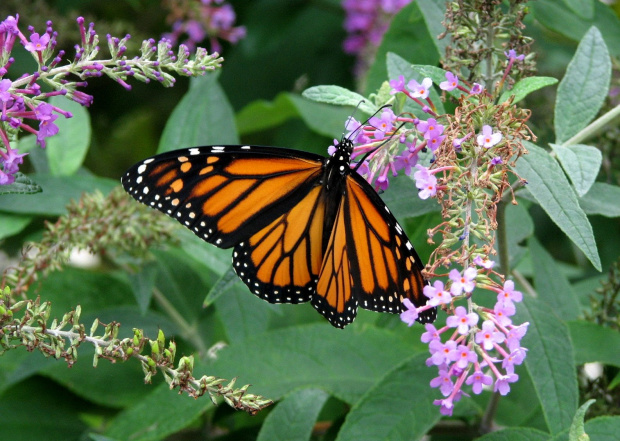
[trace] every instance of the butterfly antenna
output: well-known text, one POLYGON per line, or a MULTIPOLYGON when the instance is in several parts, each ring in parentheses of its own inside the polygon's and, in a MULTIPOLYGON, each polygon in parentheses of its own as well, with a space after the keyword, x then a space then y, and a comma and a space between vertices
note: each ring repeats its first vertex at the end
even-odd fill
MULTIPOLYGON (((362 129, 364 125, 369 124, 369 121, 385 108, 391 107, 391 104, 387 104, 382 106, 376 111, 368 118, 362 123, 360 125, 358 128, 351 132, 350 136, 354 137, 357 132, 362 129)), ((355 114, 360 108, 361 104, 365 102, 364 100, 360 100, 356 106, 353 112, 347 121, 347 123, 353 118, 355 114)), ((346 138, 345 137, 345 132, 343 132, 342 139, 346 138)), ((347 138, 350 140, 352 137, 347 138)))
MULTIPOLYGON (((373 153, 377 150, 379 149, 387 143, 391 141, 396 134, 406 123, 404 122, 397 127, 389 137, 376 147, 372 150, 364 154, 357 164, 355 168, 352 170, 357 171, 358 167, 359 168, 369 155, 373 153)), ((389 107, 389 105, 388 105, 381 107, 389 107)))

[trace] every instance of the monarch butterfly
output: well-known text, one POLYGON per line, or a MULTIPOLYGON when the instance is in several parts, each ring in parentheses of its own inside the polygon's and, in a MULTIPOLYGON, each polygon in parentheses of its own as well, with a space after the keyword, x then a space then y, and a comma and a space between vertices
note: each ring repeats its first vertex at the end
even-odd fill
MULTIPOLYGON (((353 148, 352 141, 343 136, 332 157, 283 148, 248 146, 211 146, 182 149, 157 155, 132 166, 121 179, 125 190, 137 200, 174 218, 204 240, 220 248, 233 248, 233 269, 253 293, 271 303, 311 303, 334 327, 343 328, 355 319, 358 306, 372 311, 398 313, 403 311, 402 299, 408 298, 418 307, 427 303, 421 291, 426 283, 422 275, 423 265, 400 225, 370 184, 351 168, 350 159, 353 148)), ((435 321, 436 308, 421 312, 418 321, 424 323, 435 321)))

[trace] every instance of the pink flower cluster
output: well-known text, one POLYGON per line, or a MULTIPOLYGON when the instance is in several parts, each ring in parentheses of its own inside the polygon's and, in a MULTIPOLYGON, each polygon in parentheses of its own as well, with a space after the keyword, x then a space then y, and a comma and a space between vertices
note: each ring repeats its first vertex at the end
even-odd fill
POLYGON ((176 19, 172 25, 172 32, 166 33, 163 37, 169 39, 173 45, 177 43, 181 36, 186 35, 187 37, 182 43, 192 51, 200 43, 208 38, 212 52, 221 52, 221 45, 219 40, 224 40, 234 44, 246 37, 246 28, 242 26, 234 26, 236 15, 232 6, 222 0, 191 0, 183 6, 187 10, 181 11, 185 17, 176 19))
MULTIPOLYGON (((426 120, 404 115, 397 115, 388 107, 382 109, 364 124, 350 117, 345 126, 347 132, 346 136, 355 144, 352 159, 361 158, 364 163, 351 165, 378 189, 385 190, 389 185, 389 175, 396 176, 401 169, 406 175, 410 175, 412 170, 417 169, 414 175, 422 199, 436 195, 437 181, 434 174, 446 169, 429 170, 417 164, 419 152, 429 149, 434 153, 446 138, 443 125, 438 122, 434 104, 429 96, 433 81, 428 77, 419 82, 414 79, 408 81, 401 75, 396 79, 389 81, 392 95, 403 93, 421 107, 423 111, 431 116, 426 120), (408 130, 407 125, 415 127, 408 130), (400 147, 393 146, 400 143, 400 147)), ((483 90, 479 85, 474 85, 470 91, 461 85, 457 76, 447 71, 445 81, 438 86, 443 90, 450 91, 457 88, 469 94, 477 94, 483 90)), ((329 153, 333 154, 336 148, 330 147, 329 153)))
MULTIPOLYGON (((404 304, 408 309, 401 314, 401 320, 411 326, 415 321, 419 313, 428 308, 443 305, 450 307, 451 312, 444 327, 437 329, 431 324, 425 324, 426 331, 420 339, 429 345, 430 356, 427 360, 427 366, 437 366, 439 375, 431 381, 430 386, 439 389, 444 398, 435 401, 443 415, 451 415, 455 404, 465 393, 462 389, 463 384, 470 386, 473 394, 480 394, 485 386, 505 396, 510 390, 510 383, 518 381, 518 376, 514 371, 516 366, 521 364, 526 357, 527 349, 520 346, 520 342, 526 333, 529 324, 514 325, 511 318, 516 312, 515 303, 522 301, 522 293, 515 290, 514 281, 507 280, 502 287, 491 287, 497 294, 497 301, 493 309, 470 305, 469 310, 462 306, 453 307, 453 302, 461 298, 469 298, 476 287, 476 278, 479 271, 474 267, 469 267, 461 273, 455 269, 449 273, 449 290, 442 281, 435 281, 433 285, 424 287, 424 295, 429 298, 428 304, 418 309, 406 299, 404 304), (448 339, 442 342, 442 334, 447 335, 448 339), (481 317, 484 321, 478 326, 481 317)), ((477 262, 485 269, 490 269, 493 264, 479 258, 477 262)))

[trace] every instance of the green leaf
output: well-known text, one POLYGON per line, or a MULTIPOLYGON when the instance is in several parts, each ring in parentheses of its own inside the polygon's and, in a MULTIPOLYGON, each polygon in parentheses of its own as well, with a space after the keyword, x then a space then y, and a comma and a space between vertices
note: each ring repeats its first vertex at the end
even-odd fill
MULTIPOLYGON (((330 138, 340 138, 345 130, 345 124, 349 116, 351 116, 354 110, 352 107, 339 107, 322 103, 314 102, 295 94, 290 94, 290 99, 295 106, 302 120, 315 132, 330 138)), ((326 153, 327 145, 321 150, 326 153)))
POLYGON ((526 248, 520 244, 526 239, 532 236, 534 232, 534 223, 531 216, 522 203, 518 205, 509 204, 505 207, 506 213, 505 212, 506 219, 509 257, 510 261, 510 267, 514 269, 525 253, 526 248))
POLYGON ((592 19, 594 15, 594 0, 563 0, 564 3, 577 15, 585 19, 592 19))
POLYGON ((595 182, 587 193, 579 199, 579 204, 586 214, 596 214, 608 217, 620 217, 620 187, 600 182, 595 182))
POLYGON ((28 381, 20 383, 3 394, 0 403, 0 413, 3 419, 2 426, 2 439, 7 440, 31 441, 50 440, 78 440, 82 434, 87 428, 81 417, 88 407, 87 403, 71 395, 64 389, 51 383, 50 381, 39 378, 35 378, 28 381))
POLYGON ((611 74, 611 62, 607 48, 599 30, 593 27, 588 32, 581 41, 573 58, 569 64, 565 75, 558 88, 555 111, 555 129, 558 144, 562 144, 589 124, 599 111, 608 93, 611 74))
POLYGON ((620 433, 620 416, 602 416, 588 420, 585 425, 585 430, 592 441, 617 441, 618 437, 618 433, 620 433))
POLYGON ((514 322, 518 323, 529 322, 528 331, 521 343, 528 351, 525 364, 535 387, 545 420, 551 434, 556 434, 567 428, 571 424, 573 416, 577 410, 578 394, 577 380, 572 346, 567 326, 543 302, 525 295, 524 300, 518 307, 514 322))
POLYGON ((55 176, 68 176, 72 175, 79 170, 85 158, 90 145, 91 131, 91 126, 89 114, 85 108, 76 102, 61 96, 54 96, 49 100, 50 104, 72 113, 74 117, 66 118, 60 115, 54 122, 59 128, 58 134, 46 139, 47 145, 45 150, 49 163, 50 173, 55 176))
POLYGON ((32 216, 15 214, 5 213, 0 213, 0 240, 17 234, 22 231, 25 227, 29 225, 33 218, 32 216))
POLYGON ((203 307, 208 307, 213 304, 218 298, 230 289, 238 282, 239 282, 239 278, 231 265, 228 270, 223 274, 211 288, 208 293, 203 303, 203 307))
POLYGON ((596 400, 590 399, 579 408, 576 413, 570 428, 569 433, 569 441, 585 441, 590 439, 583 436, 587 436, 584 430, 584 425, 585 415, 588 409, 596 400))
POLYGON ((276 400, 299 387, 320 387, 338 398, 350 404, 355 403, 365 392, 391 369, 411 354, 411 347, 393 333, 367 325, 361 329, 355 323, 342 331, 335 330, 327 322, 273 330, 230 345, 218 353, 218 357, 208 369, 211 375, 226 377, 239 376, 239 384, 253 383, 253 392, 276 400))
POLYGON ((42 188, 42 192, 27 196, 17 195, 7 195, 0 198, 0 211, 25 214, 48 215, 61 215, 66 213, 66 205, 72 200, 79 200, 83 193, 98 190, 105 194, 109 193, 119 183, 115 180, 87 175, 79 175, 56 177, 48 175, 32 175, 42 188))
POLYGON ((297 110, 291 101, 287 92, 282 92, 277 95, 273 101, 261 100, 257 100, 250 103, 238 112, 236 116, 236 124, 240 135, 243 135, 264 130, 275 127, 292 118, 298 117, 297 110))
MULTIPOLYGON (((80 397, 103 406, 114 408, 122 408, 140 402, 144 395, 144 375, 138 360, 131 360, 125 363, 112 363, 100 358, 96 369, 93 365, 94 347, 82 345, 79 350, 79 360, 69 370, 65 362, 59 361, 49 364, 37 373, 52 379, 80 397)), ((120 316, 113 319, 121 320, 120 316)), ((134 314, 138 311, 133 309, 134 314)), ((87 330, 91 323, 86 326, 87 330)))
POLYGON ((583 252, 597 270, 601 271, 601 263, 593 233, 592 228, 585 214, 578 204, 576 195, 557 162, 543 149, 529 142, 524 143, 530 153, 518 159, 515 169, 517 173, 528 182, 527 188, 536 200, 558 226, 583 252))
POLYGON ((305 441, 310 439, 312 431, 320 411, 329 396, 326 392, 318 389, 304 389, 294 392, 287 396, 279 403, 275 407, 268 415, 265 420, 257 437, 257 441, 273 441, 277 440, 296 441, 305 441))
POLYGON ((614 12, 608 5, 598 1, 594 1, 594 14, 592 18, 584 18, 567 8, 563 0, 544 0, 546 1, 532 2, 530 5, 533 12, 533 18, 537 19, 545 27, 553 30, 564 36, 569 38, 574 41, 580 41, 592 26, 597 27, 601 32, 609 49, 615 57, 620 56, 620 20, 614 12))
POLYGON ((149 441, 160 440, 192 424, 202 413, 214 406, 207 396, 194 399, 171 390, 167 384, 162 384, 156 387, 150 386, 144 386, 148 392, 144 399, 122 412, 111 421, 105 434, 110 437, 126 440, 139 441, 149 441))
POLYGON ((416 0, 419 7, 433 44, 439 54, 445 54, 446 49, 451 39, 451 35, 447 34, 443 39, 436 38, 446 30, 442 23, 445 18, 446 8, 446 4, 444 0, 416 0))
POLYGON ((420 439, 428 432, 441 417, 437 407, 433 403, 434 399, 441 398, 440 394, 429 389, 429 382, 436 376, 436 372, 424 364, 428 354, 416 354, 391 371, 386 373, 353 407, 347 416, 336 441, 361 440, 387 440, 394 441, 420 439))
MULTIPOLYGON (((407 82, 413 79, 421 83, 425 77, 432 73, 436 78, 438 75, 438 71, 429 66, 421 65, 413 65, 403 58, 396 54, 392 53, 387 53, 387 68, 389 78, 397 78, 402 74, 407 82)), ((437 108, 436 110, 439 115, 444 114, 445 110, 442 102, 434 86, 429 91, 429 97, 437 108)), ((408 105, 404 106, 406 110, 411 111, 418 117, 422 119, 426 119, 430 116, 423 111, 419 105, 407 99, 408 105)), ((444 77, 442 81, 446 79, 444 77)))
MULTIPOLYGON (((365 95, 376 92, 384 82, 394 77, 388 77, 386 62, 386 57, 389 52, 409 57, 417 63, 424 65, 436 65, 444 51, 437 50, 437 45, 442 43, 437 43, 435 34, 430 32, 425 21, 425 16, 421 11, 419 1, 413 1, 393 17, 389 28, 384 35, 376 54, 375 59, 367 74, 364 90, 365 95)), ((441 3, 436 0, 432 0, 437 6, 441 3)), ((422 4, 425 8, 428 2, 422 4)), ((428 15, 432 13, 427 10, 428 15)))
POLYGON ((0 195, 17 194, 32 194, 41 192, 42 190, 41 186, 27 176, 20 172, 18 172, 14 175, 16 180, 13 183, 5 185, 0 185, 0 195))
POLYGON ((551 441, 552 437, 547 433, 532 428, 518 427, 513 428, 509 428, 498 430, 498 431, 486 434, 476 439, 476 441, 516 441, 520 440, 535 441, 551 441))
POLYGON ((415 182, 407 176, 398 176, 390 180, 390 186, 386 191, 381 194, 381 198, 390 209, 395 217, 402 220, 407 217, 416 217, 427 213, 440 211, 440 207, 436 200, 430 199, 423 200, 419 198, 417 189, 415 187, 415 182))
POLYGON ((616 330, 589 322, 581 321, 572 321, 568 323, 571 338, 575 351, 575 363, 580 364, 598 362, 609 365, 620 367, 620 352, 616 349, 620 347, 620 333, 616 330))
POLYGON ((540 244, 535 237, 531 237, 528 242, 534 275, 535 287, 540 300, 544 302, 564 320, 575 320, 580 315, 581 307, 575 294, 568 280, 564 277, 556 263, 552 257, 540 244))
POLYGON ((552 77, 527 77, 517 82, 512 89, 504 91, 499 99, 499 103, 505 102, 514 94, 513 104, 518 102, 525 98, 526 96, 535 91, 548 86, 556 84, 558 80, 552 77))
POLYGON ((583 196, 589 191, 597 176, 602 162, 602 154, 598 148, 585 145, 574 145, 564 146, 551 143, 551 146, 564 170, 570 179, 579 197, 583 196))
POLYGON ((215 302, 217 314, 223 324, 230 343, 240 342, 254 336, 264 333, 268 328, 270 316, 274 315, 272 311, 275 306, 268 303, 252 293, 244 283, 237 278, 236 283, 226 290, 225 295, 219 296, 215 302))
POLYGON ((359 105, 360 110, 370 115, 375 113, 378 109, 373 103, 363 96, 357 93, 336 85, 325 85, 323 86, 316 86, 306 89, 302 94, 303 97, 316 102, 336 105, 357 107, 359 105))
POLYGON ((156 263, 152 262, 149 262, 140 267, 139 271, 135 273, 130 273, 128 276, 137 303, 143 315, 147 310, 151 300, 158 268, 156 263))
POLYGON ((176 107, 169 118, 162 134, 157 152, 160 153, 186 147, 209 145, 239 144, 235 125, 234 112, 223 90, 217 81, 217 75, 210 74, 201 77, 193 78, 191 87, 176 107))

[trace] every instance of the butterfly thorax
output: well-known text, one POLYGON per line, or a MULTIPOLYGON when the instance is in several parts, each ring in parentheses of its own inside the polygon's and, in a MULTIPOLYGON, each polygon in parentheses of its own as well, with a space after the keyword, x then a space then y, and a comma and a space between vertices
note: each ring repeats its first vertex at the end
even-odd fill
POLYGON ((332 156, 326 159, 324 166, 325 170, 324 175, 325 182, 324 184, 327 192, 335 196, 343 193, 345 186, 345 177, 351 173, 350 163, 350 159, 353 148, 352 142, 347 138, 343 138, 336 148, 337 148, 332 156))

